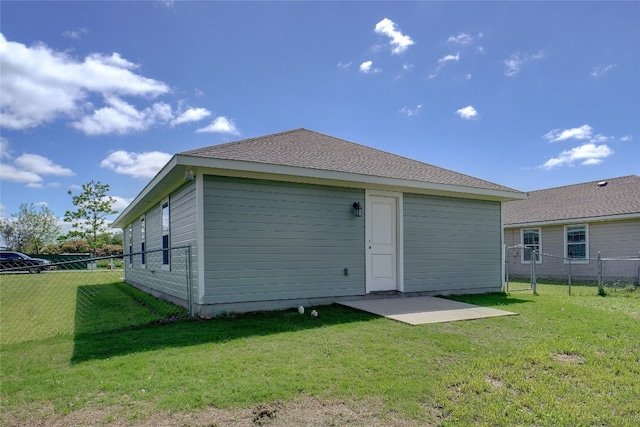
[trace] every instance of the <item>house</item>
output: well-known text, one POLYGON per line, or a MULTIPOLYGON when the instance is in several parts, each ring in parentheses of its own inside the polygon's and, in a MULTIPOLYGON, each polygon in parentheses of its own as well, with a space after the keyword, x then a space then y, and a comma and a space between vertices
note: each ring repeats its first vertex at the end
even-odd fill
POLYGON ((502 290, 502 202, 526 197, 524 193, 503 186, 379 150, 304 129, 284 132, 177 153, 120 215, 112 226, 123 229, 127 252, 148 252, 129 256, 125 266, 125 281, 143 290, 185 306, 190 305, 195 314, 211 316, 223 313, 291 308, 301 305, 327 304, 378 292, 435 294, 480 293, 502 290), (190 280, 185 280, 185 261, 179 250, 175 256, 168 248, 190 247, 190 280), (153 249, 162 249, 162 260, 153 266, 153 249))
MULTIPOLYGON (((505 202, 504 207, 504 241, 507 246, 520 246, 533 249, 544 256, 537 255, 535 269, 537 277, 566 277, 569 261, 573 277, 594 280, 598 273, 597 255, 608 258, 627 257, 637 257, 640 253, 640 177, 635 175, 621 177, 529 192, 527 199, 505 202)), ((530 250, 515 250, 507 254, 509 273, 528 274, 533 256, 530 250)), ((629 277, 637 276, 637 271, 629 271, 629 277)), ((627 268, 636 269, 635 265, 627 263, 627 268)))

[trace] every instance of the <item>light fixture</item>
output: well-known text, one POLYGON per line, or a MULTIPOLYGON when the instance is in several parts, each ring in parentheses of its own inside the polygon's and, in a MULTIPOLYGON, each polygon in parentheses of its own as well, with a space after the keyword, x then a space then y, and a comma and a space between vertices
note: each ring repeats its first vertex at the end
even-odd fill
POLYGON ((363 213, 363 209, 359 202, 357 201, 355 202, 354 202, 352 206, 353 206, 354 212, 355 217, 362 217, 363 213))
POLYGON ((185 181, 189 181, 194 180, 194 174, 192 169, 190 168, 186 168, 185 171, 184 179, 185 181))

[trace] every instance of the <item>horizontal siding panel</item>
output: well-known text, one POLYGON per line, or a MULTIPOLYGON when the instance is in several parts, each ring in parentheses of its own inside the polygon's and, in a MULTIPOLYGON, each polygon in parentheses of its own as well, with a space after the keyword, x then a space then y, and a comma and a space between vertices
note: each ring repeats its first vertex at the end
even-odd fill
POLYGON ((352 206, 354 201, 363 200, 363 190, 223 177, 205 177, 204 207, 205 257, 204 263, 206 296, 203 301, 209 304, 351 295, 364 294, 364 222, 362 218, 354 218, 352 206), (350 276, 344 276, 344 268, 349 268, 350 276))
MULTIPOLYGON (((589 224, 589 255, 591 259, 587 262, 571 262, 571 274, 575 277, 595 279, 597 275, 597 263, 598 251, 603 258, 610 257, 634 257, 639 255, 640 247, 640 220, 619 221, 598 222, 589 224)), ((542 263, 536 264, 536 275, 542 279, 546 277, 568 277, 568 265, 564 259, 564 226, 560 225, 541 227, 542 233, 542 252, 548 256, 543 256, 542 263)), ((507 256, 509 275, 530 275, 531 267, 529 263, 522 263, 519 252, 510 250, 507 256), (512 255, 516 253, 516 258, 512 255)), ((521 229, 506 229, 505 237, 513 246, 521 243, 521 229)))
POLYGON ((461 292, 492 288, 499 290, 501 286, 501 203, 451 198, 405 194, 404 199, 404 240, 405 292, 461 292))
POLYGON ((289 288, 282 292, 277 292, 273 290, 266 292, 254 291, 256 292, 241 294, 231 294, 209 295, 204 298, 203 304, 215 304, 248 302, 271 301, 294 299, 334 298, 336 297, 353 296, 352 291, 347 288, 341 287, 330 288, 325 286, 325 284, 320 284, 311 290, 307 290, 301 289, 296 291, 293 299, 289 288))
MULTIPOLYGON (((128 282, 142 285, 148 288, 187 301, 187 285, 186 281, 187 271, 186 252, 182 249, 171 251, 170 260, 171 270, 162 270, 161 252, 148 253, 146 257, 146 267, 141 266, 141 256, 135 256, 133 265, 125 269, 125 277, 128 282)), ((197 284, 197 257, 193 256, 196 252, 197 246, 197 213, 195 195, 195 183, 190 183, 178 189, 169 197, 170 211, 170 247, 184 246, 190 244, 192 248, 192 277, 197 284)), ((161 202, 150 208, 145 214, 145 241, 146 249, 150 251, 162 248, 162 217, 161 202)), ((140 235, 139 218, 134 224, 134 251, 139 251, 140 235)))

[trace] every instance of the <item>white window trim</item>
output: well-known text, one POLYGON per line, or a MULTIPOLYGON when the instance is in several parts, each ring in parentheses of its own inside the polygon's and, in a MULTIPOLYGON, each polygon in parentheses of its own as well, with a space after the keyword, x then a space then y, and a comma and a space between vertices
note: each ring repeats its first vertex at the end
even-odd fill
POLYGON ((538 227, 530 227, 526 228, 522 228, 520 231, 520 242, 523 248, 521 251, 521 264, 531 264, 531 260, 525 260, 524 258, 526 245, 524 243, 524 232, 531 230, 537 230, 539 239, 538 244, 538 249, 539 253, 536 260, 536 264, 542 264, 542 255, 541 257, 542 249, 542 228, 538 227))
POLYGON ((160 204, 160 211, 161 225, 160 223, 161 231, 161 248, 164 250, 163 240, 165 235, 164 232, 164 217, 163 208, 166 203, 169 212, 168 219, 168 228, 167 232, 168 238, 168 248, 167 246, 168 254, 168 264, 164 264, 164 252, 161 252, 161 269, 165 271, 171 271, 171 250, 170 252, 171 244, 171 209, 169 197, 165 197, 160 204))
POLYGON ((128 264, 129 266, 133 266, 133 254, 132 256, 133 250, 133 224, 129 224, 128 231, 127 233, 129 254, 128 259, 128 264))
POLYGON ((141 267, 146 268, 146 261, 147 256, 146 251, 146 216, 144 213, 140 218, 139 222, 141 227, 140 234, 141 241, 140 245, 141 255, 141 267), (144 244, 144 248, 142 247, 144 244))
MULTIPOLYGON (((367 232, 366 228, 369 220, 367 213, 367 199, 371 196, 392 197, 396 199, 396 241, 397 245, 396 250, 396 271, 396 290, 404 293, 404 204, 403 199, 404 193, 383 190, 365 189, 365 241, 362 242, 366 247, 367 232)), ((365 256, 365 289, 366 293, 370 293, 367 283, 371 281, 369 277, 370 271, 370 261, 369 256, 365 256)))
POLYGON ((568 256, 568 252, 567 229, 570 227, 585 227, 585 259, 574 258, 570 259, 572 264, 589 264, 589 224, 572 224, 570 225, 565 225, 563 229, 564 234, 563 238, 564 244, 564 263, 567 264, 569 263, 568 256))

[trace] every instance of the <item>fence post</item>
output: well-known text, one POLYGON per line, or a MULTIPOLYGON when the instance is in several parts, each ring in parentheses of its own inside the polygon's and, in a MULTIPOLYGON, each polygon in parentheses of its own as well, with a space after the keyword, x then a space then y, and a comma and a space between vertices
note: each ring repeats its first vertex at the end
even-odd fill
POLYGON ((538 252, 538 251, 534 249, 532 250, 531 263, 531 286, 533 291, 533 295, 537 295, 537 285, 536 272, 536 268, 535 268, 538 252))
POLYGON ((509 248, 504 245, 504 258, 503 256, 504 264, 504 268, 505 272, 504 279, 504 289, 507 294, 509 291, 509 248))
POLYGON ((602 253, 598 252, 597 265, 598 285, 598 295, 600 296, 604 296, 604 292, 602 282, 602 263, 601 254, 602 253))
POLYGON ((572 277, 571 270, 571 257, 568 257, 568 292, 570 296, 571 294, 572 277))
MULTIPOLYGON (((637 273, 637 279, 635 287, 636 287, 640 286, 640 263, 638 264, 637 273)), ((640 261, 640 252, 639 250, 638 258, 640 261)))

